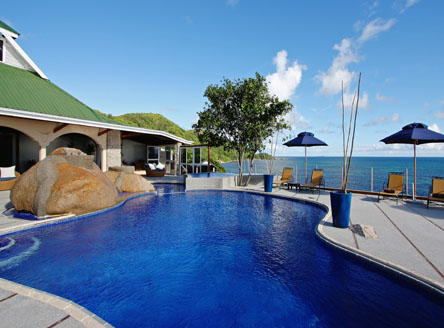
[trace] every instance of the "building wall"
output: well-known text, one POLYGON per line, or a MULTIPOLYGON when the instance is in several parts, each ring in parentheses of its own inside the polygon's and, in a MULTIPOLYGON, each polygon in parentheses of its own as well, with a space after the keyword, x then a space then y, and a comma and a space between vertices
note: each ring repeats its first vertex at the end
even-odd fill
MULTIPOLYGON (((42 159, 52 151, 63 138, 59 139, 58 138, 67 134, 74 133, 84 135, 90 138, 99 146, 100 150, 104 150, 107 155, 107 135, 106 133, 100 136, 97 136, 101 129, 94 127, 90 127, 78 125, 69 125, 54 133, 54 129, 62 125, 61 123, 35 120, 0 115, 0 126, 11 128, 23 133, 25 135, 31 140, 19 145, 24 148, 25 155, 20 155, 20 163, 24 160, 31 160, 35 155, 35 150, 37 147, 38 153, 37 160, 42 159), (54 146, 50 145, 54 140, 54 146), (34 146, 30 143, 34 142, 34 146)), ((102 170, 106 170, 109 166, 106 161, 107 156, 101 157, 100 155, 102 164, 102 170)), ((119 157, 118 162, 120 167, 120 143, 114 157, 119 157)), ((120 141, 120 131, 111 131, 107 134, 114 133, 119 137, 116 138, 120 141)))
POLYGON ((0 39, 2 39, 4 43, 4 47, 3 60, 4 63, 12 66, 31 71, 34 71, 27 63, 17 52, 6 39, 2 36, 1 35, 0 39))
POLYGON ((18 166, 21 172, 25 171, 31 166, 33 161, 37 162, 39 159, 39 147, 37 143, 30 138, 25 135, 21 134, 19 137, 19 161, 18 166))
POLYGON ((122 161, 125 161, 128 165, 132 165, 135 163, 139 162, 143 162, 145 163, 147 159, 147 146, 144 144, 136 142, 131 140, 123 139, 122 142, 122 161))

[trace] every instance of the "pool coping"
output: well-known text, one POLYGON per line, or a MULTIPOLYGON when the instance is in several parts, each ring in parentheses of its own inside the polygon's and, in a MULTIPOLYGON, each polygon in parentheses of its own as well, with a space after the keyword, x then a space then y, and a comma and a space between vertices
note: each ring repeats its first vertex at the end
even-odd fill
POLYGON ((138 193, 125 198, 118 203, 111 207, 79 215, 71 214, 62 215, 49 218, 45 219, 38 219, 34 221, 17 226, 9 227, 4 228, 0 229, 0 237, 19 232, 30 230, 41 227, 74 221, 104 213, 115 209, 119 207, 124 205, 129 200, 145 196, 153 195, 154 196, 158 194, 155 192, 149 192, 147 193, 138 193))
POLYGON ((319 238, 330 246, 352 255, 362 260, 376 264, 383 267, 383 269, 389 270, 404 277, 409 279, 423 287, 425 287, 443 297, 444 297, 444 286, 440 283, 402 266, 373 255, 340 242, 326 234, 323 230, 323 228, 331 216, 322 219, 316 227, 316 233, 319 238))
POLYGON ((88 328, 101 327, 111 328, 113 326, 92 312, 74 302, 59 296, 8 280, 0 278, 0 288, 16 294, 24 296, 45 304, 62 311, 88 328))

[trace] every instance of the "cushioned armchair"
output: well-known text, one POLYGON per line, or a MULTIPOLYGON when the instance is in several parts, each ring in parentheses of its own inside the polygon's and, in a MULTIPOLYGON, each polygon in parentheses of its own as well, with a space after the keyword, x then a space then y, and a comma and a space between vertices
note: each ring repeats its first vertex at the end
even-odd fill
POLYGON ((148 177, 162 177, 164 176, 166 172, 165 168, 161 169, 155 168, 154 166, 150 167, 150 164, 145 164, 145 169, 147 178, 148 177))

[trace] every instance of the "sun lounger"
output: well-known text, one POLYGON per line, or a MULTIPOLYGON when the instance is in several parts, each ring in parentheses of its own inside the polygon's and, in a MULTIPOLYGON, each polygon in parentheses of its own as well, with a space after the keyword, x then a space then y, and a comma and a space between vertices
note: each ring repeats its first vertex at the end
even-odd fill
POLYGON ((273 185, 278 185, 279 187, 283 184, 288 183, 291 181, 293 169, 291 168, 284 168, 282 174, 281 179, 276 181, 273 181, 273 185))
POLYGON ((432 184, 430 187, 430 191, 429 196, 427 200, 427 208, 429 208, 429 206, 430 202, 434 201, 435 202, 444 202, 444 178, 442 177, 433 177, 432 180, 432 184))
POLYGON ((398 204, 399 197, 401 197, 404 192, 404 174, 399 172, 391 172, 388 177, 388 181, 387 186, 385 182, 382 191, 378 193, 378 202, 381 196, 383 199, 387 197, 392 197, 396 198, 398 204))
POLYGON ((315 169, 312 171, 311 182, 309 183, 307 183, 300 185, 300 189, 304 189, 303 188, 314 190, 314 188, 319 188, 319 193, 320 191, 321 186, 324 186, 325 188, 325 182, 323 176, 323 170, 321 169, 315 169))

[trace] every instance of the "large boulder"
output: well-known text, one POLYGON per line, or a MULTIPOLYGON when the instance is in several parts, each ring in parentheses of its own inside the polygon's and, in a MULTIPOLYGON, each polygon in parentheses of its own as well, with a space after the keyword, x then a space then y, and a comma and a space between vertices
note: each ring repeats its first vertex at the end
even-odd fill
POLYGON ((140 175, 127 172, 134 172, 134 167, 111 167, 109 171, 105 172, 105 174, 114 184, 118 191, 123 192, 151 192, 155 190, 152 184, 140 175))
POLYGON ((12 203, 16 209, 29 211, 38 216, 54 215, 72 213, 77 215, 95 211, 115 205, 118 201, 118 193, 113 183, 106 177, 93 160, 93 156, 89 156, 76 149, 68 148, 58 148, 47 157, 22 174, 12 188, 10 196, 12 203))

